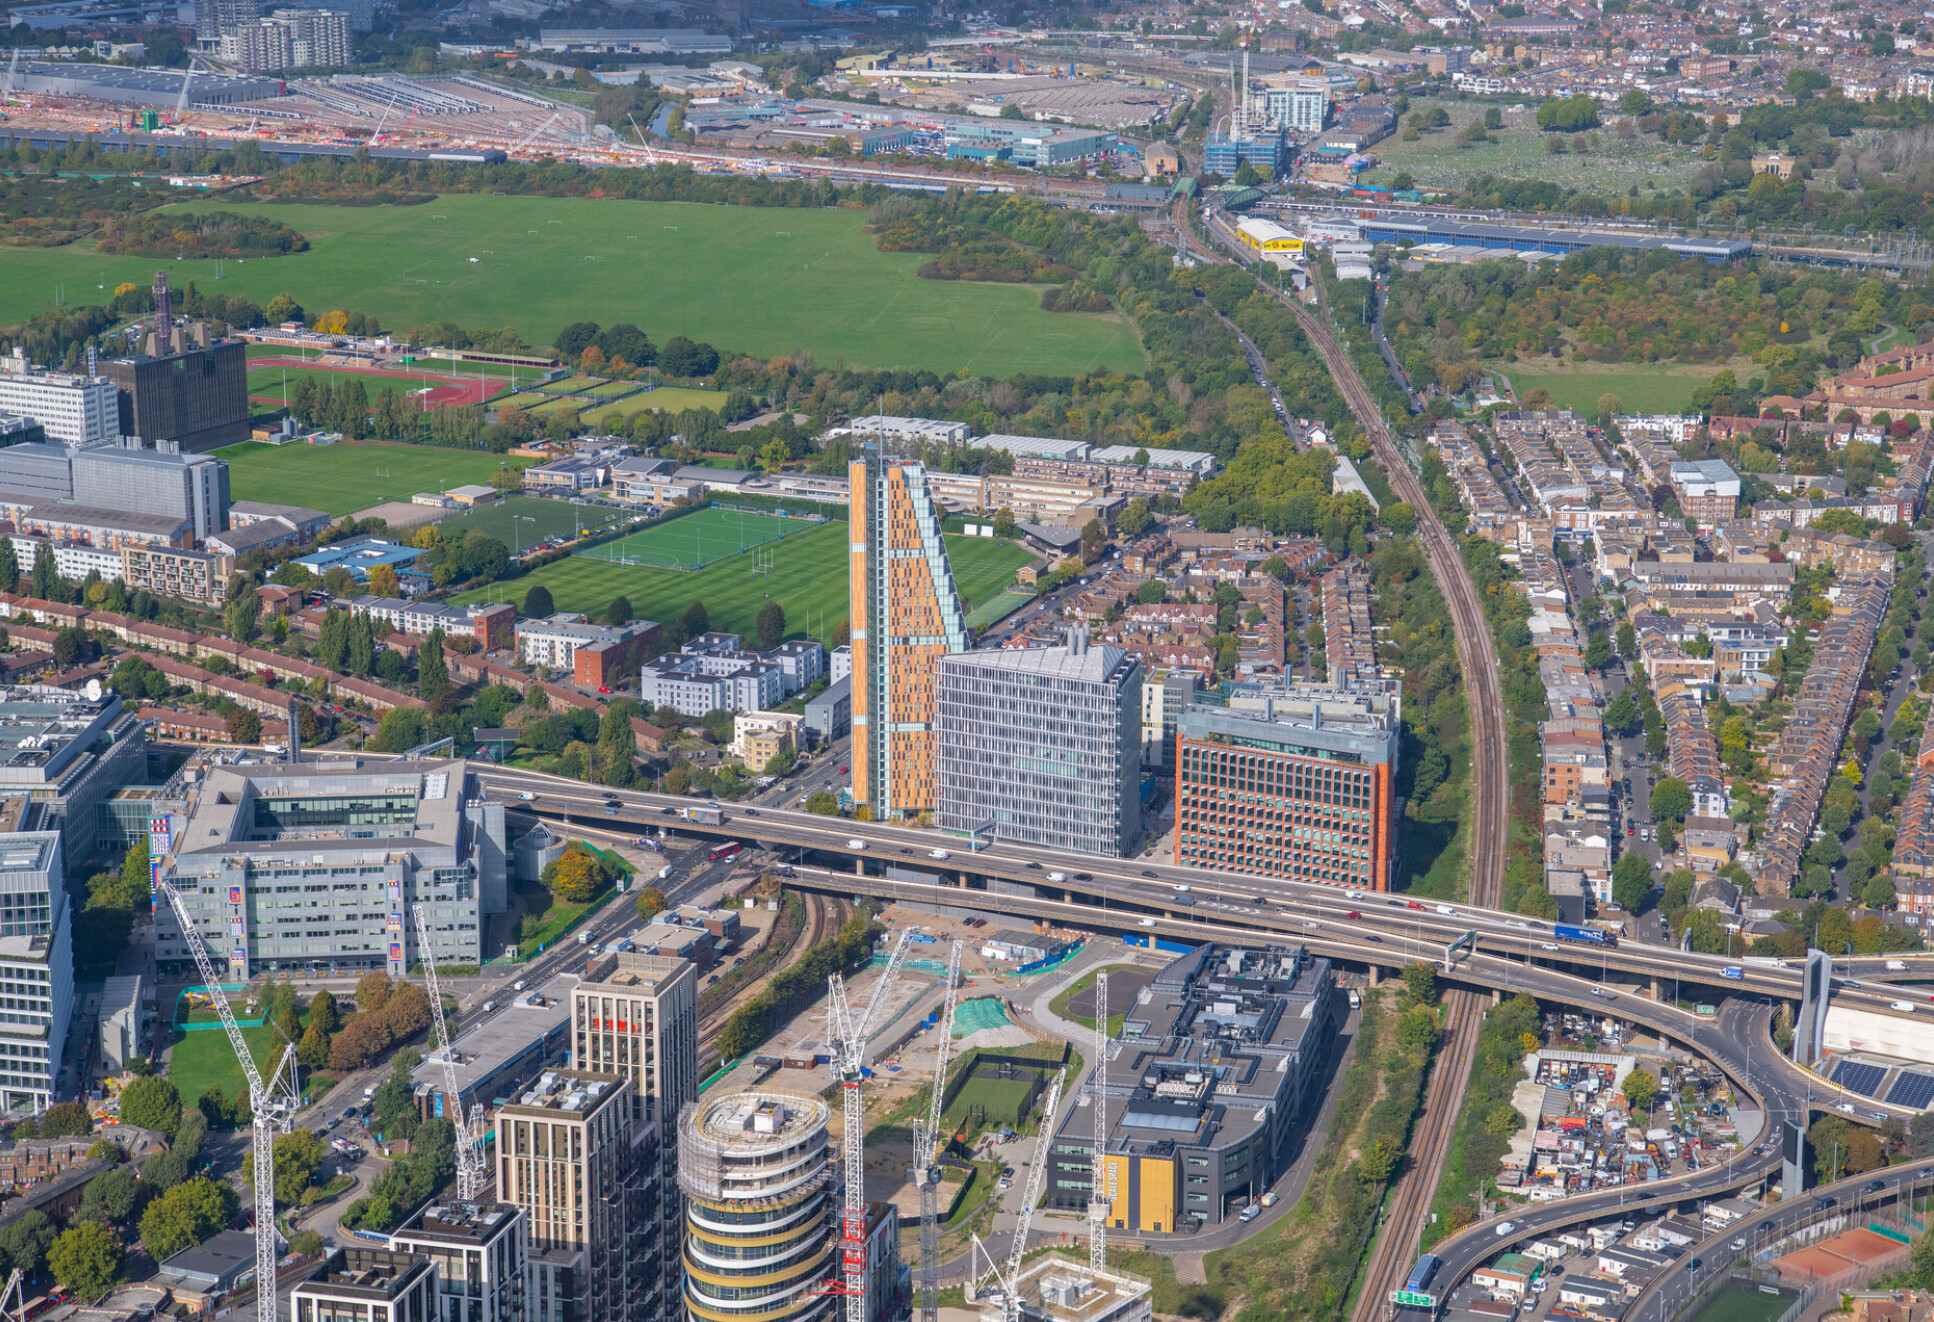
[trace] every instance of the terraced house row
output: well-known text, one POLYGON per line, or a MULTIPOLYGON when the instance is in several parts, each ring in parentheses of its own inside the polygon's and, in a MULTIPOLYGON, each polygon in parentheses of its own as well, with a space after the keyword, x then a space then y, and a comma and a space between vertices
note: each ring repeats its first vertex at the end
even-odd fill
POLYGON ((1762 893, 1785 894, 1800 875, 1801 862, 1846 734, 1855 700, 1888 605, 1890 585, 1880 577, 1847 582, 1816 642, 1812 662, 1792 704, 1787 725, 1768 757, 1768 767, 1777 784, 1754 876, 1762 893))

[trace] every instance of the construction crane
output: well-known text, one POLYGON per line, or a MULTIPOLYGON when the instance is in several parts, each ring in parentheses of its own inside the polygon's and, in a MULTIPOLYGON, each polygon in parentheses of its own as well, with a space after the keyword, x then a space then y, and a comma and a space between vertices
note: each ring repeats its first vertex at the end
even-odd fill
POLYGON ((25 1300, 22 1270, 17 1267, 12 1270, 5 1287, 4 1292, 0 1292, 0 1318, 8 1322, 26 1322, 25 1300))
POLYGON ((976 1269, 969 1298, 979 1298, 984 1282, 991 1276, 999 1286, 1003 1322, 1019 1322, 1021 1315, 1020 1273, 1035 1206, 1040 1197, 1044 1170, 1048 1164, 1056 1113, 1065 1075, 1058 1072, 1050 1087, 1043 1111, 1036 1157, 1030 1165, 1024 1191, 1024 1200, 1013 1235, 1013 1244, 1004 1271, 976 1234, 973 1238, 976 1269), (979 1260, 985 1256, 986 1271, 978 1271, 979 1260))
POLYGON ((484 1117, 481 1105, 473 1104, 467 1120, 463 1110, 453 1051, 442 1004, 426 908, 420 903, 412 906, 418 930, 420 955, 424 966, 445 1078, 446 1107, 454 1127, 457 1186, 460 1199, 467 1202, 479 1198, 488 1179, 482 1147, 484 1117))
POLYGON ((510 150, 513 155, 526 147, 557 119, 562 112, 558 112, 553 114, 510 150))
POLYGON ((842 975, 835 972, 829 979, 830 1004, 828 1053, 842 1087, 844 1186, 841 1233, 842 1278, 829 1282, 821 1292, 846 1297, 846 1322, 866 1322, 865 1294, 867 1279, 863 1148, 864 1128, 862 1088, 868 1039, 904 964, 913 933, 908 928, 902 932, 860 1018, 855 1019, 850 1008, 842 975))
POLYGON ((1103 1166, 1107 1135, 1106 1105, 1107 1067, 1110 1039, 1108 1031, 1108 974, 1104 968, 1098 973, 1095 985, 1095 1064, 1091 1073, 1089 1088, 1093 1127, 1093 1140, 1091 1164, 1091 1192, 1088 1208, 1090 1271, 1098 1273, 1106 1270, 1106 1226, 1110 1204, 1105 1194, 1103 1166))
POLYGON ((929 1111, 925 1120, 913 1120, 913 1167, 910 1174, 920 1196, 920 1322, 937 1322, 939 1281, 938 1198, 942 1169, 938 1160, 942 1113, 951 1043, 962 943, 957 939, 952 942, 942 1011, 939 1018, 933 1083, 929 1111))
POLYGON ((270 1322, 277 1317, 277 1289, 278 1235, 274 1215, 273 1142, 278 1132, 287 1132, 300 1102, 296 1076, 295 1043, 288 1044, 273 1073, 265 1083, 229 1004, 200 933, 179 892, 171 883, 162 882, 157 887, 172 909, 248 1083, 252 1118, 253 1187, 255 1208, 257 1318, 270 1322))

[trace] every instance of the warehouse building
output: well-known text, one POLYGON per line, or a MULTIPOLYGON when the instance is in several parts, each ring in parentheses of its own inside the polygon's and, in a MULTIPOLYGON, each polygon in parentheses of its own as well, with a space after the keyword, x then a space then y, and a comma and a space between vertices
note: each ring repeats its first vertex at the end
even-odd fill
MULTIPOLYGON (((23 60, 11 76, 16 92, 83 98, 112 103, 173 109, 180 101, 190 73, 175 70, 104 65, 71 65, 23 60)), ((194 104, 227 106, 286 95, 286 86, 280 79, 230 76, 194 70, 189 90, 194 104)), ((198 155, 215 149, 209 139, 195 139, 193 148, 198 155)))
MULTIPOLYGON (((462 759, 320 766, 246 764, 212 769, 189 801, 188 822, 166 867, 214 958, 227 961, 230 978, 244 982, 258 973, 326 966, 347 970, 383 970, 398 978, 428 957, 440 964, 476 964, 486 957, 481 932, 484 916, 506 910, 508 882, 503 804, 488 801, 462 759), (424 950, 424 937, 406 914, 419 902, 427 908, 434 951, 424 950)), ((157 910, 157 959, 184 961, 191 956, 171 909, 157 910)))
MULTIPOLYGON (((1101 1192, 1110 1228, 1155 1235, 1216 1225, 1233 1218, 1272 1186, 1292 1156, 1292 1141, 1320 1096, 1331 1044, 1344 1015, 1329 962, 1299 946, 1254 948, 1211 943, 1178 958, 1157 974, 1147 995, 1128 1007, 1120 1035, 1122 1049, 1110 1066, 1101 1192)), ((1094 1114, 1085 1107, 1070 1107, 1054 1139, 1049 1206, 1085 1210, 1093 1187, 1094 1114)))
POLYGON ((1271 221, 1259 218, 1245 218, 1237 223, 1237 236, 1244 246, 1261 259, 1279 267, 1286 267, 1303 256, 1304 240, 1287 229, 1271 221))

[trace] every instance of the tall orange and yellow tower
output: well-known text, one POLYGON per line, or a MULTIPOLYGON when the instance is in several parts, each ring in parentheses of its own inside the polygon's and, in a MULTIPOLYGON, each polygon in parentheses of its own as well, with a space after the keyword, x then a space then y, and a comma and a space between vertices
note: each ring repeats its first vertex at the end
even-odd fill
POLYGON ((946 554, 940 519, 922 465, 883 457, 876 443, 868 443, 850 466, 850 638, 852 653, 853 797, 879 819, 910 817, 933 808, 936 802, 936 658, 968 649, 965 617, 946 554))

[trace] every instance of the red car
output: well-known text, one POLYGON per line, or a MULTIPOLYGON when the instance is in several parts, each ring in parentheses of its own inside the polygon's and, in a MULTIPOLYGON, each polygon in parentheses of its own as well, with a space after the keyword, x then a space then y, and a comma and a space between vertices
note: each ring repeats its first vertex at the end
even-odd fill
POLYGON ((1358 911, 1351 911, 1345 914, 1346 919, 1353 920, 1361 920, 1362 914, 1358 911))
POLYGON ((1413 900, 1406 902, 1406 907, 1413 910, 1423 910, 1425 906, 1421 903, 1413 900))
POLYGON ((1632 836, 1636 834, 1636 826, 1634 825, 1628 824, 1627 831, 1628 836, 1632 836))
POLYGON ((848 774, 849 770, 848 766, 841 766, 838 770, 838 774, 848 774))

